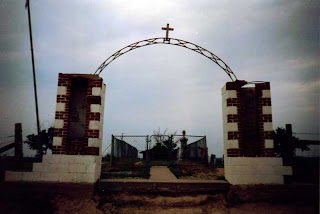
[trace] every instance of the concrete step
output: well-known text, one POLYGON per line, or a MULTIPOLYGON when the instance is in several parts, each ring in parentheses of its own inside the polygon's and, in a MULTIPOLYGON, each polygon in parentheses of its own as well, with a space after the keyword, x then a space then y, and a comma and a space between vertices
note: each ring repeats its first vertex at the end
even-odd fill
POLYGON ((97 191, 102 192, 117 192, 140 193, 150 193, 165 194, 188 193, 224 193, 228 192, 230 185, 227 181, 219 180, 195 180, 179 179, 167 181, 154 180, 148 179, 100 179, 97 183, 97 191))

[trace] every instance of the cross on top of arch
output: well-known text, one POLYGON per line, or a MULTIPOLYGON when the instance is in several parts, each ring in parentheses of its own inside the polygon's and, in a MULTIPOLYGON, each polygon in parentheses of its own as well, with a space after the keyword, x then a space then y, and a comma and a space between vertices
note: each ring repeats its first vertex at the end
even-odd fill
POLYGON ((166 28, 164 27, 162 27, 162 30, 166 30, 166 36, 165 40, 170 40, 168 39, 169 33, 169 31, 174 31, 174 28, 169 28, 169 24, 168 23, 166 28))

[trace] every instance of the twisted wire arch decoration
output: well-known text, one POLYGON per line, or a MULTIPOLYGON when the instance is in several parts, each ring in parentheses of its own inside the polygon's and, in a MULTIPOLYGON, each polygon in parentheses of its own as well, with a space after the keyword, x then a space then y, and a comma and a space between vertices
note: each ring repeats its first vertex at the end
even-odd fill
POLYGON ((163 37, 159 37, 157 38, 153 38, 139 41, 131 44, 117 51, 105 60, 98 68, 94 73, 95 74, 100 75, 100 74, 105 68, 107 66, 113 61, 122 55, 132 50, 134 50, 138 48, 155 44, 168 44, 183 47, 189 49, 198 53, 206 57, 217 64, 221 69, 223 69, 230 78, 232 81, 236 81, 237 79, 236 75, 234 73, 228 65, 220 58, 213 53, 202 47, 190 42, 184 40, 173 38, 169 38, 167 39, 163 37))

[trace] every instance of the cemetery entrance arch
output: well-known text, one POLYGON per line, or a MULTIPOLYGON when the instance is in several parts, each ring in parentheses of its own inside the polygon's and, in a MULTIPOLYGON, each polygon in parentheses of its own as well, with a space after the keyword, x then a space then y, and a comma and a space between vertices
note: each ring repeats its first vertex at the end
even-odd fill
POLYGON ((266 82, 254 83, 254 87, 243 87, 248 82, 239 80, 227 64, 213 53, 195 44, 180 39, 168 38, 169 27, 167 24, 167 38, 155 38, 143 40, 129 45, 116 52, 104 61, 93 74, 59 74, 56 109, 54 127, 54 135, 52 145, 52 155, 43 155, 43 163, 33 163, 33 172, 6 172, 5 181, 35 181, 68 182, 78 183, 83 182, 94 183, 99 179, 101 171, 101 154, 104 108, 105 84, 99 75, 107 65, 120 56, 134 49, 155 44, 168 44, 183 47, 201 54, 217 64, 230 78, 233 82, 227 82, 222 89, 223 116, 225 172, 225 178, 232 184, 284 184, 284 175, 292 175, 292 167, 283 165, 282 158, 274 156, 272 133, 273 129, 272 118, 270 83, 266 82))
POLYGON ((229 76, 232 81, 236 81, 237 79, 236 75, 234 73, 228 65, 220 58, 213 53, 202 47, 193 43, 184 40, 173 38, 168 38, 161 37, 157 38, 153 38, 139 41, 131 44, 117 51, 105 60, 98 68, 95 72, 94 74, 98 74, 99 75, 105 68, 107 66, 113 61, 117 58, 126 53, 132 50, 134 50, 138 48, 152 45, 157 44, 167 44, 176 46, 183 47, 196 52, 206 57, 217 64, 220 68, 224 70, 227 75, 229 76))

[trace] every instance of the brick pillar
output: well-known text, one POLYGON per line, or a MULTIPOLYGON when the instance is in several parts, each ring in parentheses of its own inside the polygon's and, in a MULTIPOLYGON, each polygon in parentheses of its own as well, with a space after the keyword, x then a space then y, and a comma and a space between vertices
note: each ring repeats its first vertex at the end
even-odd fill
POLYGON ((274 158, 272 134, 273 129, 272 120, 272 112, 270 86, 270 82, 256 83, 251 87, 247 85, 246 81, 237 81, 235 82, 228 82, 222 89, 224 143, 225 171, 225 176, 230 183, 235 184, 283 183, 283 175, 287 175, 292 174, 291 168, 282 166, 282 158, 274 158))
POLYGON ((53 146, 52 153, 55 154, 78 155, 101 155, 102 133, 104 106, 105 85, 103 83, 102 78, 96 75, 80 74, 64 74, 60 73, 58 83, 57 98, 55 120, 54 126, 55 130, 55 135, 53 139, 53 146), (85 104, 84 109, 81 113, 82 119, 86 119, 81 126, 84 126, 84 133, 79 136, 75 136, 79 130, 74 130, 70 127, 70 123, 74 123, 78 127, 76 123, 80 116, 78 115, 80 110, 70 109, 72 94, 71 87, 76 91, 78 87, 72 87, 72 82, 81 81, 81 80, 88 85, 80 90, 86 89, 86 91, 75 95, 76 96, 86 96, 84 100, 85 104), (71 134, 72 130, 74 134, 71 134))
POLYGON ((101 156, 104 104, 105 86, 102 79, 98 75, 84 74, 64 74, 60 73, 58 83, 56 110, 55 116, 53 144, 52 155, 43 155, 43 163, 33 163, 33 172, 6 172, 5 177, 5 181, 22 181, 26 182, 30 181, 53 182, 68 182, 77 183, 81 182, 92 183, 96 182, 100 176, 101 170, 101 156))
POLYGON ((222 95, 223 97, 223 113, 224 129, 225 155, 228 157, 274 157, 272 134, 273 129, 272 120, 272 113, 271 102, 270 87, 270 83, 256 83, 254 87, 242 87, 247 83, 243 81, 236 82, 228 82, 223 89, 222 95))

